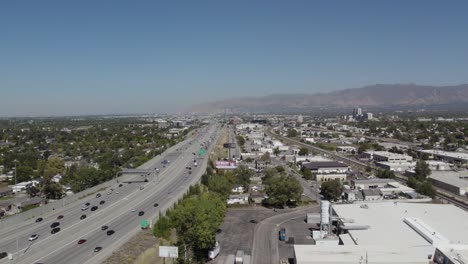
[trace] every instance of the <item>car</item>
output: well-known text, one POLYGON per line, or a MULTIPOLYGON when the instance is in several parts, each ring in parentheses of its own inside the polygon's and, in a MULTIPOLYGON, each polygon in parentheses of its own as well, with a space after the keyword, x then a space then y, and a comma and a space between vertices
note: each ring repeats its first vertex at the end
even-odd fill
POLYGON ((112 187, 110 190, 111 192, 115 190, 113 189, 112 187))
POLYGON ((97 195, 96 193, 96 198, 100 198, 101 196, 101 194, 99 192, 97 195))
POLYGON ((91 209, 91 211, 94 211, 98 209, 98 206, 92 206, 91 209))
POLYGON ((189 175, 191 175, 192 171, 189 171, 189 175))
POLYGON ((90 206, 90 203, 88 202, 84 204, 86 205, 84 206, 90 206))
POLYGON ((102 199, 99 204, 101 205, 105 203, 104 199, 103 201, 102 199))
POLYGON ((1 252, 0 255, 0 259, 2 259, 8 256, 8 253, 6 252, 1 252))
POLYGON ((58 233, 61 229, 59 227, 55 227, 57 228, 53 228, 51 231, 51 235, 52 234, 58 233))
POLYGON ((38 218, 37 218, 35 222, 37 223, 42 221, 44 219, 40 217, 38 218))
POLYGON ((123 185, 124 184, 119 184, 118 187, 122 187, 123 185))
POLYGON ((101 231, 102 230, 104 231, 108 229, 108 226, 105 225, 101 227, 101 231))
POLYGON ((53 228, 54 228, 60 225, 60 223, 58 222, 53 222, 50 227, 53 228))
POLYGON ((79 246, 80 245, 86 242, 88 240, 84 239, 80 239, 78 242, 79 246))
POLYGON ((250 223, 254 223, 255 224, 259 222, 256 220, 250 220, 250 223))
POLYGON ((99 246, 95 248, 94 251, 94 252, 98 252, 102 250, 102 247, 99 246))
POLYGON ((159 204, 157 203, 155 203, 154 206, 155 207, 159 206, 159 204))
POLYGON ((61 215, 58 215, 60 216, 57 216, 58 221, 59 220, 63 218, 65 216, 61 215))
POLYGON ((107 233, 108 236, 112 235, 116 232, 113 230, 108 230, 107 233))
POLYGON ((80 218, 80 220, 82 220, 86 218, 87 216, 86 215, 82 215, 80 218))
POLYGON ((29 237, 29 241, 33 241, 39 238, 39 235, 35 234, 34 234, 29 237))
POLYGON ((119 194, 119 191, 116 191, 116 194, 119 194))
POLYGON ((107 191, 107 195, 111 195, 112 193, 110 190, 108 193, 107 191))
POLYGON ((139 216, 143 216, 144 215, 144 211, 140 211, 138 214, 139 216))
POLYGON ((90 207, 86 205, 82 207, 81 210, 84 211, 88 209, 90 207))
POLYGON ((136 210, 137 209, 133 208, 132 207, 131 212, 136 212, 136 210))
POLYGON ((143 190, 144 188, 144 186, 140 186, 140 190, 143 190))
POLYGON ((148 182, 148 179, 145 179, 144 182, 148 182))

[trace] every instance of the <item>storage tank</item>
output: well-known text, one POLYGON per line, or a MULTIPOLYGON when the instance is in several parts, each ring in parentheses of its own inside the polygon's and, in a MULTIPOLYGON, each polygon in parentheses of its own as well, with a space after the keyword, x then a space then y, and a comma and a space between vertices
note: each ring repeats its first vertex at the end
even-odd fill
POLYGON ((330 216, 329 217, 330 206, 330 202, 325 200, 323 200, 320 202, 321 214, 321 224, 329 224, 329 220, 330 216))

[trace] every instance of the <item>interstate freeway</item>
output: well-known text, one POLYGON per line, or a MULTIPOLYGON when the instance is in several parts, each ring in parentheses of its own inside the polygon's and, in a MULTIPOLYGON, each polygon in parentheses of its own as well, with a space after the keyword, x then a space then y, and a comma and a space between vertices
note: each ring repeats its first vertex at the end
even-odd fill
POLYGON ((70 205, 54 211, 54 213, 43 217, 43 221, 37 223, 34 219, 18 223, 14 226, 0 230, 0 252, 13 253, 13 260, 1 259, 0 263, 101 263, 134 235, 138 232, 140 221, 144 219, 154 219, 158 214, 173 205, 191 185, 199 181, 206 168, 207 158, 195 155, 203 144, 210 151, 218 136, 219 126, 213 123, 201 129, 195 136, 183 141, 139 167, 139 169, 147 169, 155 171, 148 175, 133 175, 133 180, 149 179, 147 183, 116 183, 112 187, 113 191, 107 190, 100 192, 101 198, 94 195, 82 199, 82 203, 70 205), (89 209, 82 211, 81 207, 85 202, 90 202, 90 208, 95 205, 99 207, 94 212, 89 209), (60 232, 51 235, 51 225, 55 222, 59 222, 60 232), (29 241, 28 238, 34 234, 40 235, 37 240, 29 241), (170 160, 169 164, 163 167, 162 160, 170 160), (102 251, 94 252, 95 247, 102 247, 102 251), (106 231, 100 230, 103 225, 109 226, 106 231), (107 234, 108 229, 115 231, 111 236, 107 234), (194 159, 197 159, 198 167, 193 167, 194 159), (187 167, 192 167, 192 174, 188 173, 187 167), (82 244, 77 244, 80 239, 87 240, 82 244), (86 215, 85 219, 80 220, 81 215, 86 215), (155 173, 157 168, 161 169, 159 173, 155 173), (64 217, 58 220, 59 215, 64 217), (144 215, 139 215, 140 210, 144 215))

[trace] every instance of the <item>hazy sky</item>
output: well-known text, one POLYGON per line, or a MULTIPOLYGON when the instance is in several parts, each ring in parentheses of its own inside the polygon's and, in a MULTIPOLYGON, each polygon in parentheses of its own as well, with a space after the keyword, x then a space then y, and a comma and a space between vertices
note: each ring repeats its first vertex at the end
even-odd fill
POLYGON ((438 85, 468 83, 468 1, 374 1, 277 1, 271 0, 197 1, 94 1, 34 1, 3 1, 0 6, 0 116, 19 115, 50 115, 152 112, 172 111, 189 104, 236 96, 257 96, 278 93, 310 93, 355 87, 378 83, 413 83, 438 85))

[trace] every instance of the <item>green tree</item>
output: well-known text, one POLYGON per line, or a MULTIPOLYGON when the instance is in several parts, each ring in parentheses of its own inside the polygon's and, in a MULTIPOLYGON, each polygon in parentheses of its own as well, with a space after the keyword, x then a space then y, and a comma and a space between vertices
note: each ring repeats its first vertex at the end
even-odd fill
POLYGON ((237 143, 238 141, 239 146, 241 146, 241 147, 245 145, 245 139, 241 136, 239 135, 235 138, 237 138, 237 143))
POLYGON ((282 175, 278 177, 273 177, 268 183, 266 187, 266 193, 268 196, 267 203, 273 206, 284 207, 288 201, 300 202, 301 196, 303 189, 299 182, 295 178, 282 175))
POLYGON ((227 198, 231 192, 232 188, 232 185, 224 175, 211 175, 213 176, 209 176, 207 186, 210 191, 217 193, 224 199, 228 199, 227 198))
POLYGON ((321 184, 321 195, 323 195, 325 200, 335 201, 339 199, 340 199, 341 196, 343 192, 343 186, 339 179, 334 179, 336 180, 326 181, 321 184))
POLYGON ((34 173, 32 168, 28 166, 18 166, 16 169, 16 173, 17 181, 18 183, 28 181, 30 181, 33 174, 34 173))
POLYGON ((278 156, 280 152, 279 147, 277 147, 273 149, 273 154, 276 156, 278 156))
POLYGON ((237 183, 240 184, 245 185, 250 183, 250 178, 254 176, 255 174, 255 172, 247 167, 248 166, 240 165, 234 171, 234 175, 235 175, 237 179, 237 183))
POLYGON ((431 172, 431 170, 429 166, 423 159, 417 161, 415 169, 415 177, 419 180, 421 181, 426 179, 430 176, 431 172))
POLYGON ((309 154, 309 149, 304 147, 300 148, 298 155, 301 156, 305 156, 309 154))
POLYGON ((287 137, 293 138, 298 136, 298 134, 297 130, 296 130, 292 128, 291 128, 289 129, 288 130, 287 137))
POLYGON ((160 216, 158 220, 154 226, 153 231, 153 235, 156 237, 163 238, 169 241, 171 229, 172 227, 170 219, 166 216, 160 216))
POLYGON ((284 173, 285 172, 285 168, 284 167, 279 165, 280 166, 276 166, 275 169, 276 169, 278 173, 284 173))
POLYGON ((265 153, 261 156, 261 160, 266 162, 270 162, 271 160, 270 154, 271 153, 267 152, 265 153))
POLYGON ((58 199, 62 198, 63 192, 61 187, 59 184, 55 183, 51 182, 53 183, 44 184, 43 187, 42 192, 46 197, 48 199, 58 199))
POLYGON ((390 178, 392 179, 396 177, 395 173, 393 172, 395 171, 387 170, 378 170, 377 174, 375 175, 379 178, 390 178))
POLYGON ((304 167, 303 168, 302 166, 301 171, 303 175, 304 179, 308 180, 312 180, 314 175, 313 174, 310 170, 304 167))

